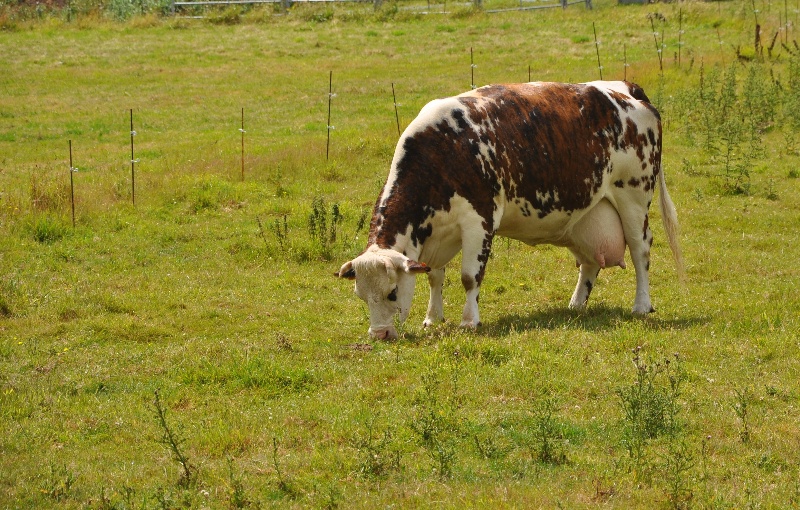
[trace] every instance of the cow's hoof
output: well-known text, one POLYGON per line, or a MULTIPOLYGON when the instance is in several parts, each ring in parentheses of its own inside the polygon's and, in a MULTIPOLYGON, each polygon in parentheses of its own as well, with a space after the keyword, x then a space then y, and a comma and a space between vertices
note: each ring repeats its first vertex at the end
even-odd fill
POLYGON ((424 329, 432 326, 440 322, 444 322, 443 318, 435 320, 426 318, 422 324, 424 329))
POLYGON ((571 300, 569 304, 569 308, 575 310, 581 311, 586 309, 588 301, 588 299, 586 300, 581 301, 575 300, 571 300))
POLYGON ((655 312, 655 309, 650 305, 646 305, 648 306, 634 306, 632 313, 636 315, 642 315, 642 316, 655 312))
POLYGON ((473 321, 461 321, 463 322, 459 325, 463 328, 468 329, 472 329, 472 330, 476 329, 483 324, 480 321, 476 323, 473 321))

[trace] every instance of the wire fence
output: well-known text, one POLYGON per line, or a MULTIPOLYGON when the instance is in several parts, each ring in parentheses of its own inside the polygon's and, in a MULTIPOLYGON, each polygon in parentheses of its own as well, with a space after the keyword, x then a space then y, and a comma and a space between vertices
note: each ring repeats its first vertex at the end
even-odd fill
MULTIPOLYGON (((353 4, 370 5, 377 9, 381 7, 384 0, 176 0, 172 0, 171 5, 171 12, 176 15, 200 8, 227 6, 247 6, 263 4, 271 4, 284 10, 288 9, 295 4, 353 4)), ((447 14, 449 9, 475 6, 479 8, 484 8, 484 0, 474 0, 467 2, 449 2, 445 0, 440 2, 429 0, 425 3, 411 1, 403 2, 397 2, 399 9, 413 11, 419 14, 447 14)), ((518 5, 500 7, 485 9, 485 12, 490 13, 557 8, 566 9, 569 5, 583 4, 588 9, 592 9, 592 0, 557 0, 553 1, 527 0, 519 0, 518 5)))

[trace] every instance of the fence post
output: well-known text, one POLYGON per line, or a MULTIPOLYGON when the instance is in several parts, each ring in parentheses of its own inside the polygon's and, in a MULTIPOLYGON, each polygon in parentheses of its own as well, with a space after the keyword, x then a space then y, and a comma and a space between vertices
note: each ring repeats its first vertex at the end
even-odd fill
POLYGON ((75 213, 74 185, 73 173, 78 170, 73 166, 72 145, 72 140, 69 140, 69 163, 70 185, 71 211, 72 222, 73 230, 76 226, 75 213))
POLYGON ((398 104, 396 98, 394 86, 394 84, 392 81, 391 88, 392 86, 393 101, 396 119, 398 136, 402 135, 401 134, 399 120, 398 108, 398 104))
POLYGON ((600 80, 603 80, 603 65, 602 67, 599 51, 599 47, 600 43, 597 38, 595 23, 593 22, 592 26, 593 26, 594 39, 595 43, 597 59, 598 66, 600 78, 600 80))
POLYGON ((478 87, 475 85, 474 72, 475 68, 478 67, 474 64, 473 49, 471 46, 470 51, 470 58, 471 62, 470 66, 471 70, 471 89, 475 89, 478 87))
POLYGON ((135 205, 135 165, 138 160, 135 159, 134 146, 134 138, 137 133, 134 129, 133 114, 133 109, 130 109, 130 123, 131 157, 131 191, 132 205, 136 206, 135 205))
POLYGON ((335 128, 331 125, 331 105, 332 99, 334 95, 332 91, 332 71, 330 71, 329 78, 328 108, 327 127, 327 133, 326 156, 327 161, 329 157, 330 142, 331 130, 335 128))
POLYGON ((245 135, 244 122, 244 107, 241 110, 241 127, 239 130, 241 133, 241 180, 244 181, 245 179, 245 161, 244 163, 245 156, 244 139, 245 135))

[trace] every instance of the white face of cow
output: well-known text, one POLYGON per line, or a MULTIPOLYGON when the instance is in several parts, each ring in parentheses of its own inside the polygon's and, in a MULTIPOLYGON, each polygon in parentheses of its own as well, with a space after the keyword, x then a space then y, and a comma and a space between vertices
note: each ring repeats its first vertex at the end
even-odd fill
POLYGON ((368 304, 370 315, 369 335, 379 339, 396 339, 398 335, 394 325, 394 317, 399 314, 401 324, 407 318, 412 301, 415 283, 415 274, 430 272, 430 267, 412 260, 398 252, 393 250, 373 248, 351 261, 345 263, 336 275, 342 278, 355 279, 355 293, 368 304))

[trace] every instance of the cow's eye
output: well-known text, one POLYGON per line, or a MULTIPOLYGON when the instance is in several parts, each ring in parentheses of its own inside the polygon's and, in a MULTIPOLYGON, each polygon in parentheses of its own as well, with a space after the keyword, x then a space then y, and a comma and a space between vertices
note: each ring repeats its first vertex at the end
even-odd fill
POLYGON ((389 294, 387 297, 389 301, 396 301, 397 299, 397 287, 395 287, 389 294))

